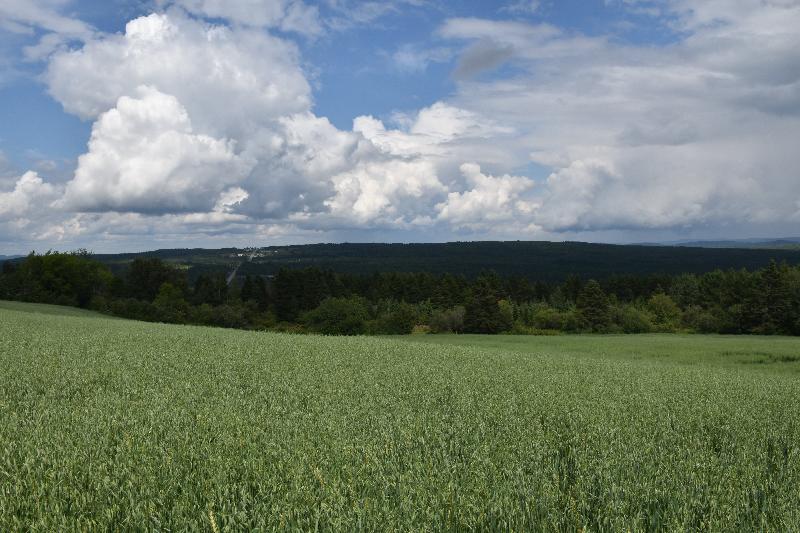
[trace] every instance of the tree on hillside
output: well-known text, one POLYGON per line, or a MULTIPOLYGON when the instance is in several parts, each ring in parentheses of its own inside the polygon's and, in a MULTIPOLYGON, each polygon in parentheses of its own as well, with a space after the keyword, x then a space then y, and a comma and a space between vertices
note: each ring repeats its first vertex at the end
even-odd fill
POLYGON ((764 304, 764 333, 789 333, 793 330, 792 317, 792 304, 789 284, 786 282, 788 269, 778 265, 773 259, 761 275, 761 281, 764 304))
POLYGON ((240 289, 240 297, 243 302, 254 302, 257 306, 259 310, 266 310, 268 306, 268 301, 267 286, 262 276, 253 276, 247 275, 240 289))
POLYGON ((606 330, 610 322, 610 308, 608 299, 598 282, 594 280, 590 280, 581 290, 577 299, 577 307, 586 327, 593 332, 602 332, 606 330))
POLYGON ((189 306, 185 299, 182 291, 170 283, 166 282, 161 286, 157 295, 154 300, 153 304, 157 312, 157 319, 164 322, 173 323, 183 323, 186 319, 189 312, 189 306))
POLYGON ((112 276, 107 267, 95 261, 85 254, 49 252, 39 255, 32 253, 23 261, 11 269, 4 271, 4 297, 33 302, 39 302, 84 307, 88 307, 93 297, 107 292, 112 276))
POLYGON ((383 304, 387 307, 374 322, 372 328, 375 332, 381 334, 402 335, 411 333, 415 325, 420 322, 417 310, 415 306, 404 302, 398 302, 390 301, 383 304))
POLYGON ((701 293, 698 278, 695 274, 681 274, 673 279, 669 293, 671 297, 680 307, 685 308, 691 306, 696 306, 701 304, 701 293))
MULTIPOLYGON (((577 302, 578 299, 584 287, 584 282, 580 277, 574 274, 569 274, 562 285, 563 296, 571 302, 577 302)), ((598 283, 598 288, 600 287, 598 283)))
POLYGON ((673 331, 679 327, 680 323, 681 313, 680 309, 671 297, 662 292, 653 295, 647 302, 647 309, 652 313, 654 323, 659 331, 668 332, 673 331))
POLYGON ((471 295, 465 308, 464 323, 465 332, 472 333, 494 334, 509 330, 513 324, 508 322, 507 318, 502 312, 498 303, 498 298, 495 288, 495 279, 484 276, 478 278, 472 288, 471 295))
POLYGON ((185 295, 187 285, 185 272, 178 269, 171 265, 156 258, 137 258, 130 265, 126 278, 126 286, 129 296, 136 299, 152 302, 155 298, 164 283, 169 283, 185 295))
POLYGON ((432 302, 438 307, 442 309, 449 309, 464 303, 464 295, 466 291, 467 281, 463 276, 456 276, 450 273, 446 273, 438 278, 431 295, 432 302))
POLYGON ((300 270, 280 269, 274 279, 272 284, 274 296, 273 297, 276 314, 281 321, 294 321, 304 312, 314 309, 325 299, 335 295, 333 291, 341 291, 341 286, 336 282, 334 273, 313 267, 300 270))
POLYGON ((226 276, 222 273, 215 273, 213 274, 205 274, 198 277, 195 282, 192 300, 195 305, 205 304, 217 306, 224 304, 228 298, 228 286, 226 276))

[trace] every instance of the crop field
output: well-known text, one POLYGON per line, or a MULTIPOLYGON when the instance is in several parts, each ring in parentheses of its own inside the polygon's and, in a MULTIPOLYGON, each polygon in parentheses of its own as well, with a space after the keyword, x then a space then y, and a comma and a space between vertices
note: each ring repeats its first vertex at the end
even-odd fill
POLYGON ((593 358, 672 363, 696 366, 721 366, 733 370, 760 371, 783 374, 794 374, 800 379, 800 339, 792 337, 701 335, 688 334, 606 335, 565 335, 543 336, 508 335, 451 335, 399 336, 393 338, 399 340, 429 343, 447 346, 465 346, 478 348, 484 351, 503 351, 540 356, 579 356, 593 358))
POLYGON ((256 530, 432 531, 447 530, 670 531, 674 530, 797 531, 800 527, 800 381, 794 358, 800 354, 799 340, 669 336, 513 338, 507 337, 331 338, 141 323, 31 305, 0 303, 0 531, 142 530, 221 531, 256 530))

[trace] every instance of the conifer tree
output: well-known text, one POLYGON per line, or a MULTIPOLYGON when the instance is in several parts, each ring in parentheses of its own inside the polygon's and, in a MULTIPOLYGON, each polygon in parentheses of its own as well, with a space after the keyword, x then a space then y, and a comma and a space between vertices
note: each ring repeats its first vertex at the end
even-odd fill
POLYGON ((464 327, 466 332, 473 333, 495 334, 510 329, 511 325, 506 320, 498 304, 498 298, 493 285, 493 279, 483 276, 474 283, 471 296, 467 302, 464 319, 464 327))
POLYGON ((773 259, 763 272, 762 276, 764 303, 765 301, 765 333, 787 333, 791 328, 791 324, 787 324, 787 319, 790 315, 790 310, 791 304, 787 285, 783 281, 781 269, 773 259))
POLYGON ((594 280, 590 280, 582 289, 579 294, 577 301, 577 306, 581 316, 587 328, 594 332, 601 332, 606 330, 610 322, 610 306, 606 295, 598 282, 594 280))

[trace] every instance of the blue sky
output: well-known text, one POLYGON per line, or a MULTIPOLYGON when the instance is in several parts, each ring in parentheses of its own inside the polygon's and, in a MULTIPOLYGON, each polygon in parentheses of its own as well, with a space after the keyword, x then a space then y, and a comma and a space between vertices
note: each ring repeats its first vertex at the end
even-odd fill
POLYGON ((795 146, 800 134, 800 2, 789 0, 629 0, 495 1, 394 0, 385 2, 274 0, 5 0, 0 7, 0 253, 83 246, 104 252, 181 245, 210 246, 332 241, 430 241, 484 239, 574 239, 612 242, 795 235, 800 221, 800 161, 795 146))
MULTIPOLYGON (((415 6, 403 6, 372 23, 358 25, 313 39, 298 38, 305 59, 316 72, 318 87, 314 92, 316 113, 328 117, 338 128, 350 128, 354 117, 366 114, 389 118, 396 110, 413 110, 430 105, 454 92, 457 88, 452 73, 457 57, 429 65, 425 70, 411 71, 395 65, 390 58, 402 45, 447 46, 435 37, 436 29, 449 17, 478 17, 492 19, 515 19, 547 23, 589 35, 610 35, 622 41, 655 45, 669 41, 674 35, 659 25, 645 20, 647 29, 642 29, 642 18, 618 5, 608 5, 602 0, 563 0, 531 12, 507 10, 512 3, 470 0, 415 6)), ((19 62, 23 47, 33 44, 44 32, 37 31, 34 37, 2 32, 3 53, 20 73, 0 88, 0 147, 15 164, 23 167, 35 162, 35 153, 53 160, 74 159, 84 151, 92 125, 62 111, 60 104, 47 94, 47 87, 36 79, 42 64, 19 62)), ((113 33, 123 32, 129 20, 149 13, 153 5, 147 2, 93 0, 70 3, 64 11, 104 32, 113 33)), ((336 12, 322 3, 319 7, 335 16, 336 12)))

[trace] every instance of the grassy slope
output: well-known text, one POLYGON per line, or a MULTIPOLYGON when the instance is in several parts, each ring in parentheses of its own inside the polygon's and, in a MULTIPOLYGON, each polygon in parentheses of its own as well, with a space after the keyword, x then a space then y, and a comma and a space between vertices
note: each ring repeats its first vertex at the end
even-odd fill
POLYGON ((690 365, 725 367, 731 370, 750 371, 763 371, 784 374, 800 374, 800 339, 792 337, 777 337, 653 334, 649 335, 573 335, 556 336, 478 335, 434 335, 393 337, 397 340, 447 346, 460 346, 477 348, 483 351, 494 350, 525 354, 554 356, 558 355, 613 359, 657 361, 690 365))
POLYGON ((43 304, 35 304, 13 301, 0 300, 0 310, 23 312, 41 314, 61 316, 108 318, 107 316, 93 311, 73 307, 43 304))
MULTIPOLYGON (((800 528, 800 414, 797 403, 800 385, 795 376, 723 367, 581 355, 566 348, 555 356, 543 349, 536 354, 378 339, 336 339, 183 327, 0 309, 0 472, 0 530, 145 529, 209 530, 211 511, 219 527, 359 530, 524 529, 636 529, 792 530, 800 528)), ((711 339, 737 351, 740 339, 711 339)), ((657 344, 659 336, 641 339, 657 344)))

